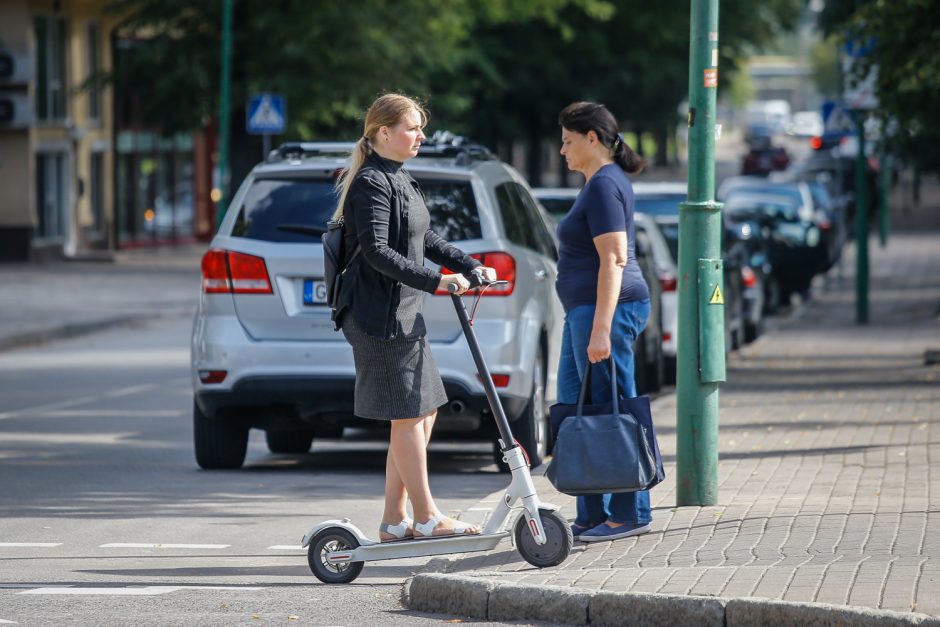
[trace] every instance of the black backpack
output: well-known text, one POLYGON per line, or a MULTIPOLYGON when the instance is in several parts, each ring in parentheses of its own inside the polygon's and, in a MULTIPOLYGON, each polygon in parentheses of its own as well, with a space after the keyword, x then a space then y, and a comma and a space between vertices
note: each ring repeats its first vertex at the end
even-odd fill
POLYGON ((345 242, 344 217, 342 216, 336 220, 330 220, 327 224, 327 230, 322 236, 324 259, 324 280, 327 291, 326 297, 327 303, 331 308, 331 317, 337 331, 340 327, 340 316, 342 312, 338 307, 343 275, 348 267, 362 250, 358 247, 347 263, 345 256, 345 242))

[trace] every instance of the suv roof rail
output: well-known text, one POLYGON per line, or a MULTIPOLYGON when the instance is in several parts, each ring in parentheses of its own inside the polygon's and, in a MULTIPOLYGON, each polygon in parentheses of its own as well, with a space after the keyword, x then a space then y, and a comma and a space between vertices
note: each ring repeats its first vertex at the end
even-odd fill
POLYGON ((270 152, 266 158, 266 162, 273 162, 291 159, 298 159, 310 156, 338 156, 347 157, 356 145, 351 142, 288 142, 282 144, 270 152))
POLYGON ((482 145, 470 142, 467 138, 444 130, 436 130, 421 146, 418 153, 418 157, 431 157, 456 158, 456 165, 465 165, 474 160, 493 160, 497 158, 489 149, 482 145))
MULTIPOLYGON (((466 165, 475 160, 495 160, 496 156, 485 146, 471 142, 465 137, 447 131, 437 130, 420 146, 418 157, 454 158, 457 165, 466 165)), ((268 154, 266 162, 271 163, 291 159, 300 159, 313 156, 334 156, 347 157, 357 145, 352 142, 288 142, 282 144, 268 154)))

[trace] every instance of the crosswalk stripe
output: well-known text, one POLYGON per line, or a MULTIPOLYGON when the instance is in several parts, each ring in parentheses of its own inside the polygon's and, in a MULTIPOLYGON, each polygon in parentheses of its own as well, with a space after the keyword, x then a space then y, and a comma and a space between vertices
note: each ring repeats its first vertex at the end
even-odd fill
POLYGON ((18 624, 14 621, 0 619, 0 624, 18 624))
POLYGON ((0 548, 7 547, 35 547, 39 548, 46 547, 55 547, 60 546, 64 543, 31 542, 0 542, 0 548))
POLYGON ((120 587, 74 587, 41 587, 23 591, 16 594, 23 595, 98 595, 129 596, 153 596, 187 590, 215 590, 238 591, 256 591, 263 590, 263 587, 213 586, 142 586, 120 587))
POLYGON ((223 549, 232 546, 228 544, 183 544, 161 543, 108 543, 99 545, 99 548, 150 548, 173 549, 223 549))

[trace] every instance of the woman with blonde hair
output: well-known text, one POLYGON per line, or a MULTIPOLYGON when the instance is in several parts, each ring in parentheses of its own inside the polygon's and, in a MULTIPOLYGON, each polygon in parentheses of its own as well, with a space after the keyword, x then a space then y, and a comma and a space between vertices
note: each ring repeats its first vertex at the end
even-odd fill
MULTIPOLYGON (((338 181, 339 202, 333 219, 344 218, 346 258, 352 260, 344 275, 339 301, 345 305, 338 323, 352 348, 356 371, 354 414, 360 417, 391 422, 391 435, 386 467, 385 505, 379 537, 383 541, 481 532, 479 528, 445 517, 436 507, 428 483, 426 451, 438 410, 448 400, 433 356, 428 345, 422 310, 424 295, 454 285, 458 294, 469 289, 468 275, 481 264, 442 239, 430 229, 430 215, 416 183, 403 168, 403 163, 417 155, 428 115, 416 101, 396 93, 379 96, 366 113, 363 136, 357 141, 348 167, 338 181), (458 270, 461 274, 443 274, 424 265, 424 259, 458 270), (407 516, 407 501, 411 501, 414 521, 407 516)), ((482 268, 487 277, 495 281, 495 269, 482 268)))

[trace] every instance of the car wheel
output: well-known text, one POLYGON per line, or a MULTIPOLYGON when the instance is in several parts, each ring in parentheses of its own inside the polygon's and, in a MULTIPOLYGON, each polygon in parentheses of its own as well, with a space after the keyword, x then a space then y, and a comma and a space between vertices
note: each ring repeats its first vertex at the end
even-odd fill
POLYGON ((675 357, 664 356, 664 383, 668 385, 675 385, 676 383, 677 371, 676 373, 677 365, 677 361, 675 357))
POLYGON ((665 376, 664 357, 662 353, 662 343, 660 339, 656 344, 652 360, 648 364, 648 370, 647 377, 648 391, 658 391, 662 389, 665 376))
POLYGON ((268 430, 266 433, 266 439, 269 450, 273 453, 290 454, 298 454, 308 452, 313 440, 313 433, 302 430, 268 430))
POLYGON ((236 469, 241 467, 246 455, 249 430, 248 426, 238 417, 225 412, 215 418, 210 418, 203 413, 198 404, 194 402, 193 418, 195 455, 197 463, 202 469, 236 469))
MULTIPOLYGON (((533 367, 533 384, 530 398, 522 415, 511 424, 513 435, 518 443, 523 447, 533 468, 542 464, 551 451, 551 433, 548 413, 545 406, 545 384, 543 349, 539 348, 536 354, 533 367)), ((509 468, 502 460, 502 452, 497 441, 494 446, 494 454, 497 464, 502 472, 508 472, 509 468)))

